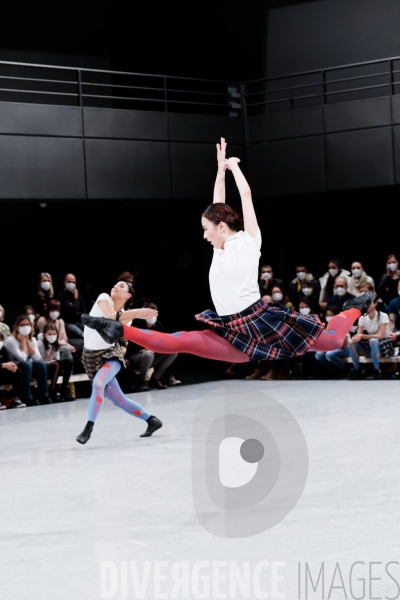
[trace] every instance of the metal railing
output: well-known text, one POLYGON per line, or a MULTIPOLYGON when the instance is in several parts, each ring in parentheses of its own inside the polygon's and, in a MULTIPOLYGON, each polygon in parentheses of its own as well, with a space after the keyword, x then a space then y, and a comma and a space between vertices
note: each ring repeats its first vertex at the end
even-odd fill
POLYGON ((326 105, 341 102, 394 95, 400 93, 400 56, 387 59, 383 59, 346 65, 263 79, 249 81, 242 85, 243 109, 244 115, 253 115, 326 105))
POLYGON ((238 84, 223 81, 127 72, 123 72, 0 61, 0 101, 66 105, 85 107, 102 107, 174 112, 185 112, 237 116, 240 110, 240 93, 238 84))

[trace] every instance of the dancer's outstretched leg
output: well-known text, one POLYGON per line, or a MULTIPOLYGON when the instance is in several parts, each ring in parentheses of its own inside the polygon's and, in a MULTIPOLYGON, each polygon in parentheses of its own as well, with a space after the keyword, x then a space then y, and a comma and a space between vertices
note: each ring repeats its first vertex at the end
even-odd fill
POLYGON ((341 348, 347 335, 354 323, 362 314, 360 310, 355 308, 350 309, 338 314, 331 319, 327 327, 321 334, 313 345, 308 349, 311 351, 327 352, 339 349, 341 348))

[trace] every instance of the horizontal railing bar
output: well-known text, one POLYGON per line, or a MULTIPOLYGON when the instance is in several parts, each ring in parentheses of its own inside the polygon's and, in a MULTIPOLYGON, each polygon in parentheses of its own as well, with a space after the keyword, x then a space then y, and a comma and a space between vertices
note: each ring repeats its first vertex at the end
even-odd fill
POLYGON ((78 97, 79 95, 78 93, 56 92, 45 91, 25 90, 16 89, 8 88, 0 88, 0 91, 7 92, 27 93, 32 94, 43 94, 52 95, 67 96, 71 96, 78 97))
POLYGON ((165 99, 155 99, 145 98, 129 97, 111 96, 92 94, 83 94, 82 92, 82 97, 85 98, 94 98, 113 99, 130 100, 134 101, 153 102, 160 102, 165 103, 165 99))
POLYGON ((343 82, 346 81, 350 81, 369 78, 376 77, 384 75, 386 75, 390 76, 390 71, 380 73, 353 77, 349 78, 345 78, 332 80, 327 80, 325 81, 326 85, 333 83, 343 82))
POLYGON ((160 88, 155 87, 133 86, 129 86, 113 84, 97 83, 82 82, 82 86, 90 86, 103 87, 122 88, 127 89, 152 90, 162 92, 164 93, 164 87, 158 87, 160 88))
POLYGON ((229 96, 228 92, 213 92, 194 90, 195 91, 185 90, 179 90, 175 89, 167 88, 167 92, 191 93, 193 93, 206 95, 225 96, 229 96))
POLYGON ((299 89, 303 88, 319 86, 323 85, 323 81, 321 80, 320 82, 311 84, 306 84, 297 86, 293 86, 284 88, 279 88, 275 90, 265 90, 257 92, 251 92, 243 94, 247 97, 247 96, 259 94, 264 93, 264 94, 268 93, 272 93, 290 90, 295 89, 299 89))
POLYGON ((0 75, 0 79, 9 79, 14 80, 29 81, 42 82, 68 84, 74 85, 78 85, 78 82, 76 81, 59 80, 43 79, 34 78, 20 77, 8 76, 0 75))

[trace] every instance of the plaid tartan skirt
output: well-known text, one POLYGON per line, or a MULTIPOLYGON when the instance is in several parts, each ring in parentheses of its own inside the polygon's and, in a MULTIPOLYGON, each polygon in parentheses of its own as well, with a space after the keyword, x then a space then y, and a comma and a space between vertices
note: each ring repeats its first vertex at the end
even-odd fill
POLYGON ((252 361, 261 360, 274 360, 283 359, 305 354, 313 343, 317 340, 324 328, 317 315, 304 315, 288 308, 279 303, 265 303, 261 299, 245 310, 233 315, 221 316, 211 310, 207 310, 194 317, 213 329, 240 350, 248 355, 252 361))
POLYGON ((93 383, 93 380, 97 372, 106 361, 113 360, 118 360, 124 369, 125 367, 124 356, 122 348, 117 341, 112 347, 102 350, 88 350, 84 348, 82 355, 82 363, 91 383, 93 383))

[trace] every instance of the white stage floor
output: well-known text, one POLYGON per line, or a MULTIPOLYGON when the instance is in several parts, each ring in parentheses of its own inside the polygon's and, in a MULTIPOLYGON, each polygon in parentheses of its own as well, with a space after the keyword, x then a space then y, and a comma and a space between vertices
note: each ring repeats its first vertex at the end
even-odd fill
POLYGON ((335 598, 400 598, 400 381, 220 381, 131 395, 164 421, 164 427, 150 438, 139 438, 147 424, 105 403, 88 445, 81 446, 74 440, 87 421, 87 401, 0 412, 1 505, 0 574, 0 600, 99 600, 103 598, 282 598, 335 598), (308 448, 309 468, 305 488, 297 504, 281 522, 261 533, 249 537, 235 538, 216 537, 204 529, 196 517, 192 493, 192 427, 198 402, 206 396, 210 409, 224 391, 247 398, 243 388, 253 397, 256 393, 262 411, 266 393, 285 407, 301 427, 308 448), (322 591, 322 565, 324 572, 324 587, 322 591))

